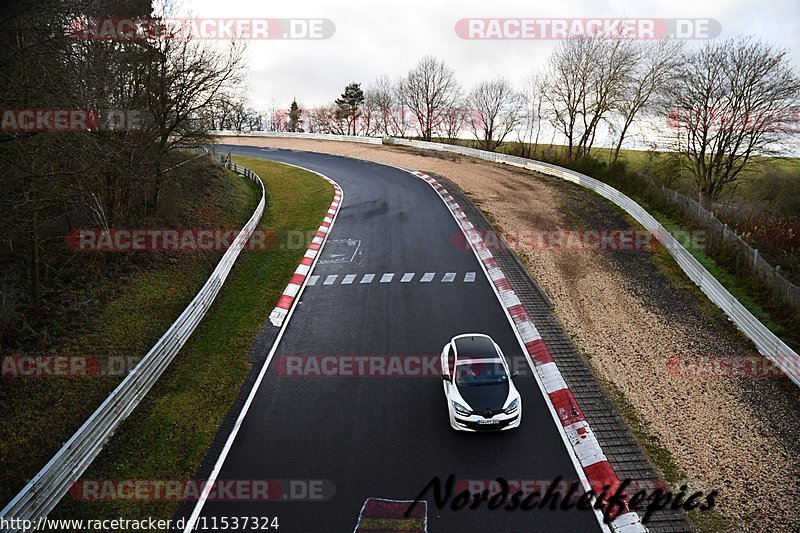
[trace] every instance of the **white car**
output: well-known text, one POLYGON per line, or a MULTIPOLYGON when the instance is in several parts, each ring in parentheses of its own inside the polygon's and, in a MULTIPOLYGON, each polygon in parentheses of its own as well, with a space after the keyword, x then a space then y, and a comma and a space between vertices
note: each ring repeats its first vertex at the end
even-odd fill
POLYGON ((510 371, 506 360, 500 348, 488 335, 472 333, 455 336, 445 347, 441 354, 442 379, 449 413, 450 423, 454 429, 464 431, 504 430, 518 427, 521 421, 522 413, 521 398, 512 380, 519 373, 510 371))

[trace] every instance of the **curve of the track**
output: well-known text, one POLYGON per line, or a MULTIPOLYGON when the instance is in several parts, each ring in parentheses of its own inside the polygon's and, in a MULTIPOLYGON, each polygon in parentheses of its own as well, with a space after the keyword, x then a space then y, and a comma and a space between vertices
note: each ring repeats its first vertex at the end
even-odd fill
MULTIPOLYGON (((432 478, 491 479, 500 476, 511 479, 550 480, 558 476, 573 480, 578 476, 534 379, 519 377, 515 382, 522 395, 524 409, 521 427, 507 432, 476 434, 457 433, 449 427, 441 382, 435 378, 317 378, 280 376, 271 366, 265 375, 220 472, 218 479, 327 479, 335 488, 334 496, 324 501, 278 501, 274 502, 208 501, 202 509, 202 517, 278 516, 281 532, 352 531, 366 498, 414 499, 432 478)), ((459 229, 443 202, 425 182, 398 169, 360 160, 314 153, 249 147, 224 147, 236 154, 294 164, 320 172, 339 182, 344 191, 344 203, 313 274, 321 278, 306 289, 274 355, 436 355, 452 336, 470 331, 490 334, 512 359, 521 349, 497 299, 473 254, 452 244, 459 229), (357 255, 347 262, 322 262, 339 259, 346 240, 360 241, 357 255), (435 281, 420 284, 419 280, 425 272, 436 272, 435 281), (359 283, 367 272, 377 275, 372 283, 359 283), (404 273, 416 273, 413 282, 399 282, 404 273), (440 282, 446 272, 457 273, 453 282, 440 282), (395 273, 391 282, 379 283, 383 273, 395 273), (353 284, 340 284, 347 274, 356 274, 353 284), (476 273, 475 282, 463 282, 468 272, 476 273), (323 285, 325 278, 337 274, 335 283, 323 285)), ((489 511, 484 504, 478 510, 437 508, 430 490, 428 494, 428 531, 596 531, 600 529, 593 513, 579 510, 489 511)))

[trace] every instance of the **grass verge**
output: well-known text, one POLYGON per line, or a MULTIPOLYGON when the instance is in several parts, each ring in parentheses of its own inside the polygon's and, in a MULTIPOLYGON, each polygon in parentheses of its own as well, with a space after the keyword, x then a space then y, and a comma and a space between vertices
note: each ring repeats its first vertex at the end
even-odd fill
MULTIPOLYGON (((243 252, 217 298, 202 323, 145 399, 122 425, 83 477, 83 480, 128 479, 187 480, 192 479, 248 372, 247 356, 257 332, 275 304, 306 249, 277 249, 265 251, 243 252)), ((253 158, 235 158, 236 162, 246 166, 261 176, 266 188, 268 205, 260 225, 280 235, 287 230, 308 232, 315 230, 326 213, 333 195, 332 186, 314 174, 288 166, 253 158)), ((82 501, 67 495, 52 513, 53 517, 88 518, 109 517, 169 519, 180 502, 120 500, 82 501)))

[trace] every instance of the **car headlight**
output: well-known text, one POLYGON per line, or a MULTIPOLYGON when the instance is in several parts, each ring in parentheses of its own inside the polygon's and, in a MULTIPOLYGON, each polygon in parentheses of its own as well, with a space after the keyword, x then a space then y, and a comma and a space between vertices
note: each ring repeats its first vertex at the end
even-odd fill
POLYGON ((455 401, 452 401, 452 404, 456 413, 457 413, 463 416, 470 416, 471 414, 471 410, 463 405, 455 401))
POLYGON ((514 412, 518 409, 519 404, 519 400, 518 399, 514 399, 504 410, 505 415, 506 414, 510 414, 514 412))

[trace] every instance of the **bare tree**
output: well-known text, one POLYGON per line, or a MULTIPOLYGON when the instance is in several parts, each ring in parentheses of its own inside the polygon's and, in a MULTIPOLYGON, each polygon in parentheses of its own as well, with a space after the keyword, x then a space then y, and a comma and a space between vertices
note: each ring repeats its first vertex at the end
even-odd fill
POLYGON ((383 128, 381 95, 371 87, 364 91, 364 101, 361 105, 358 124, 358 133, 368 136, 373 136, 382 132, 383 128))
POLYGON ((419 62, 408 74, 403 82, 401 92, 402 100, 416 120, 417 133, 425 140, 430 141, 434 132, 439 128, 445 111, 454 107, 460 96, 460 87, 455 77, 453 70, 442 61, 429 55, 422 58, 419 62))
POLYGON ((623 97, 619 99, 616 106, 615 113, 619 118, 619 122, 614 128, 618 133, 612 161, 617 161, 622 144, 635 118, 639 114, 655 107, 655 98, 670 80, 674 79, 677 74, 682 55, 683 45, 682 41, 664 39, 656 42, 640 42, 633 46, 633 50, 636 55, 636 63, 634 68, 628 73, 624 82, 623 97))
POLYGON ((331 133, 331 124, 332 118, 330 106, 320 106, 312 108, 306 112, 306 122, 309 132, 314 133, 331 133))
MULTIPOLYGON (((225 47, 220 47, 203 40, 186 38, 179 34, 180 29, 165 25, 148 42, 152 56, 147 74, 148 111, 152 116, 156 131, 156 142, 157 152, 155 160, 153 205, 158 205, 160 190, 163 178, 162 165, 163 156, 176 147, 188 143, 208 141, 207 130, 195 119, 205 108, 235 91, 235 87, 243 82, 245 41, 232 41, 225 47)), ((170 18, 175 7, 167 4, 158 17, 170 18)))
POLYGON ((582 36, 564 40, 559 43, 548 61, 548 82, 545 97, 550 108, 553 125, 567 140, 567 157, 571 160, 588 154, 594 143, 598 127, 621 102, 625 94, 625 83, 636 65, 635 42, 618 34, 586 37, 582 36))
POLYGON ((411 113, 409 109, 406 105, 403 98, 404 78, 398 78, 392 85, 392 93, 393 97, 392 104, 390 108, 390 135, 397 137, 405 137, 410 127, 410 123, 411 113))
POLYGON ((457 101, 453 107, 444 111, 440 126, 440 134, 444 135, 449 140, 457 139, 462 131, 471 121, 471 114, 467 102, 457 101))
POLYGON ((522 117, 521 102, 518 94, 511 83, 503 77, 481 82, 470 91, 467 101, 471 109, 471 115, 470 126, 481 147, 486 150, 493 151, 505 140, 506 136, 520 124, 522 117))
POLYGON ((786 120, 786 110, 797 109, 800 81, 790 65, 788 51, 748 38, 708 42, 698 50, 684 55, 676 77, 667 90, 667 99, 672 110, 672 119, 679 132, 678 141, 671 146, 682 154, 685 167, 690 171, 697 185, 699 201, 707 204, 718 199, 726 185, 734 182, 753 156, 773 154, 794 128, 786 120))
POLYGON ((389 77, 385 75, 380 75, 367 90, 365 94, 366 99, 364 103, 369 102, 372 110, 376 115, 372 121, 374 125, 373 134, 380 134, 386 136, 393 136, 402 135, 406 129, 397 127, 399 122, 397 114, 399 109, 402 105, 398 92, 397 87, 400 82, 395 83, 391 81, 389 77))
POLYGON ((243 95, 238 95, 231 103, 231 129, 238 131, 245 131, 246 125, 250 122, 251 118, 252 109, 248 102, 247 97, 243 95))
POLYGON ((348 135, 350 123, 348 116, 342 112, 341 108, 337 104, 333 103, 327 107, 328 125, 329 133, 340 135, 348 135))
POLYGON ((531 73, 523 83, 523 87, 519 94, 522 115, 520 126, 516 129, 518 142, 520 146, 520 157, 535 157, 539 142, 542 124, 545 116, 545 104, 544 95, 546 90, 544 77, 531 73))
POLYGON ((248 106, 246 110, 246 115, 244 125, 244 131, 263 131, 265 128, 264 116, 253 106, 248 106))

